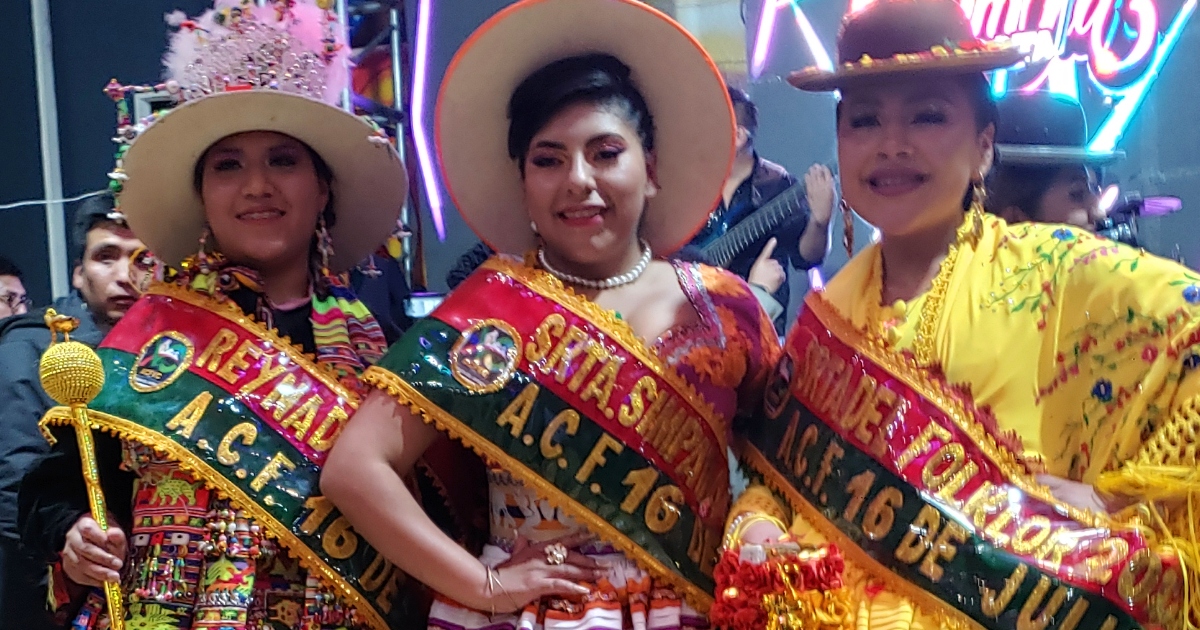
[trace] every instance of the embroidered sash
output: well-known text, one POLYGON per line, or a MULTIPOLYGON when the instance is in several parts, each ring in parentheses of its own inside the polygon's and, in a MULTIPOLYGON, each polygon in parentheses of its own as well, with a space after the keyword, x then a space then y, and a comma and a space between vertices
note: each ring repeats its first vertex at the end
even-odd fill
POLYGON ((786 344, 786 353, 765 396, 765 412, 748 431, 747 462, 808 521, 873 578, 930 610, 974 628, 1124 629, 1179 620, 1182 597, 1179 559, 1152 547, 1138 529, 1058 502, 1034 478, 985 412, 975 408, 967 395, 862 336, 819 295, 813 293, 786 344))
MULTIPOLYGON (((382 629, 404 575, 359 537, 329 501, 319 495, 318 476, 332 444, 359 402, 330 372, 314 363, 295 348, 233 307, 181 288, 158 284, 136 303, 96 350, 105 365, 105 388, 90 406, 90 417, 99 429, 150 447, 172 459, 251 516, 311 573, 340 595, 370 627, 382 629)), ((72 416, 69 408, 55 407, 42 420, 43 425, 68 425, 72 416)))
POLYGON ((462 440, 489 461, 505 469, 605 541, 617 547, 654 576, 669 583, 698 610, 711 606, 712 574, 729 501, 726 424, 683 378, 655 357, 618 318, 567 290, 549 274, 500 258, 493 258, 454 291, 430 317, 418 323, 363 380, 386 390, 443 431, 462 440))

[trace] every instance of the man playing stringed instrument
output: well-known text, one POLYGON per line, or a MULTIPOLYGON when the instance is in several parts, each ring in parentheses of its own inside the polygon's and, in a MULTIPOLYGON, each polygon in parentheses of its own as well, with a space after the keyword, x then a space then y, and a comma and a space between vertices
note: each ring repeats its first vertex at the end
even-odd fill
POLYGON ((726 237, 732 240, 732 256, 727 261, 716 255, 709 262, 726 268, 747 280, 763 307, 773 319, 778 332, 783 333, 790 294, 788 266, 806 270, 821 264, 827 251, 829 226, 835 200, 832 174, 824 165, 814 164, 805 175, 803 188, 796 186, 798 180, 780 165, 762 158, 757 153, 753 142, 758 126, 758 109, 745 91, 730 85, 728 89, 737 120, 736 154, 732 169, 724 184, 722 200, 700 232, 693 238, 691 245, 706 253, 717 248, 726 237), (772 217, 760 216, 759 210, 784 194, 790 195, 790 212, 772 217), (761 229, 734 236, 732 230, 752 217, 762 225, 761 229))

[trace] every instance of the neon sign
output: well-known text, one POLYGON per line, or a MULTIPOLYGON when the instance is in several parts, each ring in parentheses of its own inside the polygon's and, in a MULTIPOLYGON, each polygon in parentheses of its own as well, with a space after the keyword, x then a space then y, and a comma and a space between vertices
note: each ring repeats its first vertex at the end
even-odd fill
MULTIPOLYGON (((1159 42, 1159 14, 1153 0, 960 0, 963 10, 970 19, 976 35, 985 39, 1008 37, 1031 48, 1035 59, 1052 59, 1051 66, 1085 61, 1092 78, 1100 85, 1110 89, 1118 89, 1136 80, 1148 67, 1152 50, 1159 42)), ((1049 67, 1021 89, 1029 90, 1043 87, 1053 69, 1049 67)))
POLYGON ((831 70, 834 64, 800 6, 792 0, 765 0, 756 35, 754 48, 750 62, 750 75, 755 78, 760 76, 766 64, 774 34, 774 27, 779 10, 790 7, 794 16, 797 27, 801 33, 817 66, 826 70, 831 70))
POLYGON ((429 60, 430 34, 430 26, 432 19, 432 0, 421 0, 418 10, 418 19, 411 110, 413 135, 424 186, 436 232, 440 241, 445 241, 446 232, 442 200, 438 186, 436 168, 424 122, 427 93, 427 79, 429 60))
MULTIPOLYGON (((1170 2, 1151 0, 958 0, 978 37, 986 39, 1006 37, 1028 49, 1034 59, 1048 62, 1037 71, 998 71, 993 78, 993 88, 998 96, 1010 90, 1049 90, 1089 104, 1094 101, 1108 112, 1089 142, 1090 150, 1105 151, 1114 148, 1160 71, 1195 9, 1199 0, 1184 0, 1175 15, 1164 21, 1162 8, 1170 2)), ((767 64, 779 11, 791 8, 803 39, 819 67, 832 67, 820 41, 807 22, 797 0, 765 0, 757 27, 750 67, 751 77, 759 77, 767 64)), ((849 10, 855 13, 877 0, 850 0, 849 10)))

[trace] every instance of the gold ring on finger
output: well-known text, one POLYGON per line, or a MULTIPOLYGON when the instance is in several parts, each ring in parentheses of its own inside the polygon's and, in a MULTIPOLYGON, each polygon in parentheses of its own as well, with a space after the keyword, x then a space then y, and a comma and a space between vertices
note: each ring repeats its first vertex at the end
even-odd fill
POLYGON ((550 545, 545 548, 546 558, 547 563, 551 565, 562 565, 566 560, 568 551, 565 546, 560 543, 556 543, 550 545))

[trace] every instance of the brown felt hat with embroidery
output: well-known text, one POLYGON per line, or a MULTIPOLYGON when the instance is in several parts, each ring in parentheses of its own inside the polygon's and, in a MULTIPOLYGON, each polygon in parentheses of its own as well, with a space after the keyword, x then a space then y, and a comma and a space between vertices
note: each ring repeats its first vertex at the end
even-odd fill
POLYGON ((887 77, 918 74, 973 74, 1011 66, 1026 58, 1026 54, 1009 41, 983 41, 973 35, 970 22, 955 0, 877 0, 872 4, 844 19, 838 39, 838 64, 832 71, 811 67, 791 73, 787 79, 793 86, 806 91, 832 91, 856 82, 887 77))

